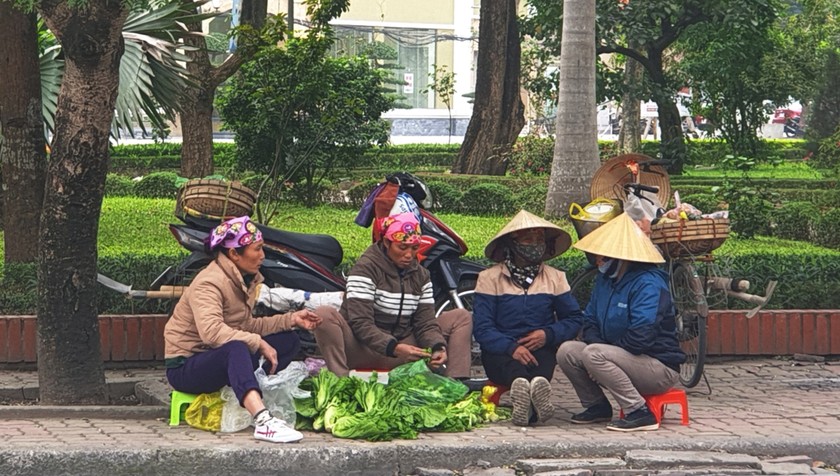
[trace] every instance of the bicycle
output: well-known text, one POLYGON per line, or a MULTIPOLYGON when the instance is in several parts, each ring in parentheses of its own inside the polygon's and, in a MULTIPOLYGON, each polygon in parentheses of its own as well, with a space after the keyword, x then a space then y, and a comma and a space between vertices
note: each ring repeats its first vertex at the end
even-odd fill
MULTIPOLYGON (((763 296, 748 294, 750 281, 725 276, 715 262, 712 250, 721 244, 725 237, 722 232, 717 242, 706 243, 693 239, 703 235, 689 236, 687 232, 684 238, 681 234, 676 241, 666 239, 658 244, 666 260, 665 266, 669 279, 669 288, 674 306, 677 336, 688 360, 680 367, 680 383, 688 389, 697 385, 703 376, 707 349, 707 329, 706 324, 711 304, 726 303, 729 296, 757 305, 746 314, 748 318, 752 317, 770 300, 777 282, 770 280, 763 296), (702 265, 702 274, 698 269, 698 265, 702 265)), ((667 174, 661 166, 668 162, 637 154, 629 154, 629 158, 622 163, 629 175, 618 178, 613 185, 620 186, 623 193, 613 192, 611 196, 624 202, 636 199, 658 209, 658 204, 643 192, 661 197, 661 187, 638 183, 643 171, 667 181, 667 174)), ((598 269, 590 265, 571 282, 571 290, 583 310, 588 302, 598 269)), ((573 220, 580 239, 581 227, 573 220)), ((592 192, 599 188, 593 183, 592 192)), ((605 167, 616 167, 608 162, 605 167)), ((728 221, 725 228, 728 235, 728 221)))

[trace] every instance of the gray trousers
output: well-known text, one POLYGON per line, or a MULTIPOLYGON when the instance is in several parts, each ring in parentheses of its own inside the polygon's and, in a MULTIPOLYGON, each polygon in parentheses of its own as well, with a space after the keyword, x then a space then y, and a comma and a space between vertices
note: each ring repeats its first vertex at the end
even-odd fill
POLYGON ((673 387, 679 380, 679 374, 656 359, 647 355, 635 355, 619 347, 607 344, 589 344, 579 341, 566 341, 560 347, 556 355, 558 364, 573 386, 584 408, 588 408, 606 400, 602 386, 610 392, 626 415, 646 405, 643 395, 659 394, 673 387))
MULTIPOLYGON (((401 359, 389 357, 375 352, 357 339, 348 323, 336 309, 330 306, 320 306, 315 311, 323 320, 322 324, 314 330, 315 338, 329 370, 339 376, 347 376, 350 370, 357 368, 391 369, 407 361, 401 359)), ((456 309, 441 313, 437 320, 446 341, 448 362, 445 374, 450 377, 470 377, 472 331, 472 318, 470 312, 463 309, 456 309)), ((413 345, 418 345, 413 336, 409 336, 399 342, 413 345)))

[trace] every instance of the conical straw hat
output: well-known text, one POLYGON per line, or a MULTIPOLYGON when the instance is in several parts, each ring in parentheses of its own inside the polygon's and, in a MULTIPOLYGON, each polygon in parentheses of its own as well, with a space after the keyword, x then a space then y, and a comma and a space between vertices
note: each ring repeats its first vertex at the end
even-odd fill
POLYGON ((661 263, 665 261, 658 249, 639 227, 625 212, 608 222, 585 236, 572 246, 587 253, 629 261, 651 263, 661 263))
MULTIPOLYGON (((631 154, 618 155, 602 164, 592 177, 590 189, 590 195, 592 200, 599 198, 610 198, 617 199, 622 201, 626 199, 626 193, 623 187, 626 183, 634 182, 633 175, 625 164, 632 163, 641 163, 654 160, 650 157, 642 154, 631 154)), ((667 171, 662 165, 651 166, 648 170, 640 167, 639 172, 638 183, 658 187, 660 191, 655 195, 662 206, 666 206, 670 198, 670 183, 667 171)))
POLYGON ((571 245, 571 239, 570 235, 558 226, 544 219, 530 213, 522 209, 488 244, 485 248, 485 256, 493 261, 500 262, 505 259, 504 252, 504 238, 508 235, 517 231, 536 228, 543 228, 546 240, 546 251, 542 259, 544 261, 550 259, 559 255, 566 251, 571 245))

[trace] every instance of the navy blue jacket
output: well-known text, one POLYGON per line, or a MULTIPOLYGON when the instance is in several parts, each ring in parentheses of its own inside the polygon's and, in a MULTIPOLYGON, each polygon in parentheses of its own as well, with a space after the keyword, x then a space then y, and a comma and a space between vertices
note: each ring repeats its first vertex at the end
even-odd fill
POLYGON ((676 371, 685 360, 685 356, 676 337, 675 313, 667 283, 667 274, 655 266, 648 264, 633 263, 624 275, 618 281, 599 273, 597 277, 590 301, 585 310, 582 338, 585 343, 606 343, 620 347, 635 355, 645 354, 655 358, 676 371))
POLYGON ((525 290, 514 283, 505 264, 500 263, 480 273, 475 291, 473 306, 473 333, 482 350, 490 353, 511 355, 518 346, 517 340, 534 330, 543 329, 546 333, 546 345, 556 347, 566 340, 574 339, 579 332, 582 320, 582 313, 577 302, 571 294, 564 272, 543 264, 533 283, 525 290))

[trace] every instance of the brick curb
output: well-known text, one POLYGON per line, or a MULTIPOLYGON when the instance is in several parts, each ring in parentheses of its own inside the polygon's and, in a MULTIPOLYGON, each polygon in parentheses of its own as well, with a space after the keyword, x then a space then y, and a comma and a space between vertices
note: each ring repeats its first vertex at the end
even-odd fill
POLYGON ((205 449, 150 448, 133 450, 0 450, 0 474, 19 476, 54 474, 148 474, 187 475, 220 474, 353 475, 380 475, 409 474, 419 467, 461 469, 483 460, 493 466, 506 465, 525 458, 601 457, 618 455, 633 449, 720 451, 765 456, 804 454, 831 464, 840 462, 840 442, 830 438, 792 439, 770 438, 683 438, 658 441, 601 439, 584 442, 549 441, 459 445, 414 441, 367 443, 341 441, 334 445, 305 446, 295 445, 279 445, 246 449, 221 446, 205 449))

